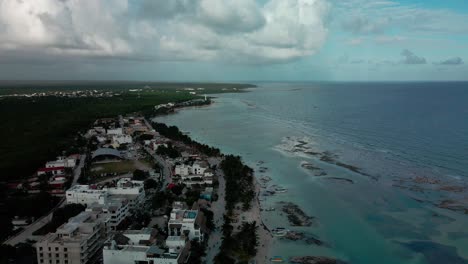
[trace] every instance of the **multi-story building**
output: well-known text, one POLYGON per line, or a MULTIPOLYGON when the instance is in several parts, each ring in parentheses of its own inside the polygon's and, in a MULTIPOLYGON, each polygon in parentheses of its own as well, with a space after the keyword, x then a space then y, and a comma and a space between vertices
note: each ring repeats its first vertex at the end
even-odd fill
POLYGON ((115 197, 124 198, 129 201, 129 206, 130 210, 136 209, 144 203, 145 198, 144 181, 135 181, 130 178, 122 178, 117 182, 116 187, 106 188, 102 190, 106 191, 111 197, 115 197))
POLYGON ((74 168, 76 165, 76 159, 72 157, 57 157, 57 160, 53 161, 48 161, 45 165, 46 168, 65 167, 68 168, 74 168))
POLYGON ((107 135, 123 135, 123 129, 121 128, 116 128, 112 129, 107 129, 107 135))
POLYGON ((109 199, 109 195, 108 191, 96 189, 89 185, 76 185, 66 191, 66 200, 68 204, 74 203, 81 204, 88 206, 96 203, 102 205, 106 204, 108 199, 109 199))
POLYGON ((185 236, 190 240, 203 241, 203 233, 201 229, 202 216, 200 215, 198 210, 187 210, 180 206, 180 203, 176 202, 173 207, 170 216, 168 223, 169 236, 185 236))
POLYGON ((76 203, 89 206, 95 204, 106 205, 109 199, 117 198, 126 199, 129 204, 129 209, 135 209, 139 206, 144 203, 145 198, 144 183, 143 181, 134 181, 129 178, 122 178, 117 183, 116 187, 105 188, 101 190, 89 185, 76 185, 66 191, 66 199, 67 203, 76 203))
POLYGON ((117 143, 120 144, 131 144, 133 141, 131 136, 129 135, 115 135, 112 137, 112 141, 117 143))
POLYGON ((202 175, 204 174, 206 170, 210 170, 208 164, 204 161, 195 161, 192 165, 182 164, 180 164, 176 165, 174 170, 175 174, 182 176, 195 175, 202 175))
POLYGON ((93 212, 101 214, 103 219, 105 219, 106 226, 108 231, 115 231, 125 218, 130 215, 129 210, 129 204, 127 200, 122 198, 117 198, 113 197, 108 200, 106 204, 99 204, 95 203, 89 206, 85 211, 93 212))
POLYGON ((130 230, 126 231, 121 234, 116 234, 106 242, 103 251, 103 264, 110 264, 147 263, 158 264, 177 264, 184 263, 188 255, 189 247, 189 242, 187 242, 185 237, 179 237, 166 241, 164 248, 157 246, 155 234, 156 235, 155 229, 147 228, 140 230, 130 230))
POLYGON ((192 172, 193 174, 202 175, 205 171, 205 170, 209 169, 209 166, 207 162, 205 161, 195 161, 192 166, 192 172))
POLYGON ((83 212, 69 219, 69 221, 58 228, 55 233, 50 233, 36 243, 37 257, 39 264, 84 264, 88 263, 95 257, 102 247, 105 235, 105 225, 104 220, 99 213, 89 212, 83 212))

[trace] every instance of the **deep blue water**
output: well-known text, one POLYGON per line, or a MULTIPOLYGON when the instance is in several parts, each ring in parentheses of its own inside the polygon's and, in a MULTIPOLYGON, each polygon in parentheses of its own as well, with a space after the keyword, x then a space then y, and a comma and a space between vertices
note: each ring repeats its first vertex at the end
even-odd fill
POLYGON ((247 93, 219 95, 213 106, 182 110, 177 114, 159 118, 157 120, 179 126, 182 130, 189 131, 196 140, 219 147, 225 152, 242 155, 248 164, 258 170, 257 161, 264 160, 273 183, 288 187, 288 193, 270 197, 262 202, 265 207, 276 206, 278 201, 291 201, 302 207, 306 213, 317 217, 319 225, 305 228, 289 227, 286 218, 277 212, 263 212, 265 222, 269 227, 284 226, 313 235, 325 241, 330 246, 322 247, 275 239, 271 255, 295 256, 300 255, 322 255, 333 256, 349 262, 369 264, 378 263, 445 263, 449 259, 456 263, 468 263, 468 249, 467 214, 436 207, 441 201, 451 199, 468 207, 467 189, 457 192, 442 191, 442 187, 451 186, 466 187, 468 180, 468 83, 260 83, 258 87, 247 93), (314 151, 329 151, 341 162, 358 167, 378 180, 321 161, 316 157, 286 150, 299 139, 306 141, 314 151), (318 177, 300 167, 301 162, 311 163, 325 171, 328 176, 318 177), (433 184, 419 185, 412 181, 415 177, 429 177, 438 181, 433 184), (333 178, 353 179, 354 184, 333 180, 333 178))

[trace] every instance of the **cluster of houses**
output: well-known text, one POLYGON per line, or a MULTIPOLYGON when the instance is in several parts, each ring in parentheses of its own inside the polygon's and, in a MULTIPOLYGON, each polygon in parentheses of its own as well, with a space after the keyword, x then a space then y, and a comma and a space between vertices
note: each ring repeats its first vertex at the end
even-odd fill
POLYGON ((37 193, 41 191, 41 189, 55 195, 63 195, 68 185, 72 179, 72 170, 78 165, 80 158, 80 154, 75 154, 68 156, 63 156, 57 157, 57 160, 47 162, 43 167, 38 169, 35 174, 21 181, 15 182, 10 182, 7 186, 11 189, 22 189, 30 193, 37 193))
POLYGON ((140 117, 125 117, 119 116, 119 118, 104 118, 96 121, 93 128, 89 129, 86 134, 86 138, 91 139, 96 146, 97 150, 93 153, 92 157, 93 161, 110 158, 113 159, 131 159, 132 157, 128 151, 133 151, 135 146, 134 137, 138 135, 147 134, 154 136, 159 134, 151 129, 146 122, 144 118, 140 117))
POLYGON ((168 223, 168 235, 166 239, 158 238, 156 230, 149 228, 145 228, 141 230, 128 230, 121 233, 117 233, 110 237, 105 243, 103 251, 103 264, 109 264, 147 263, 160 264, 172 264, 185 263, 189 254, 190 245, 190 241, 202 241, 204 232, 202 229, 204 219, 199 210, 188 210, 182 202, 174 202, 168 223))
POLYGON ((38 263, 48 263, 69 264, 78 263, 83 264, 90 263, 100 257, 102 252, 102 260, 104 264, 152 263, 157 264, 172 264, 185 263, 190 249, 190 240, 202 241, 204 237, 204 218, 200 210, 188 210, 182 202, 174 202, 167 225, 169 233, 167 239, 162 238, 154 228, 144 228, 140 230, 133 230, 117 231, 117 227, 130 215, 141 209, 145 200, 145 193, 142 181, 134 181, 128 178, 123 178, 118 181, 115 187, 107 187, 100 189, 92 185, 77 185, 66 192, 66 202, 72 204, 82 204, 86 206, 86 210, 74 217, 70 218, 68 222, 59 227, 54 233, 50 233, 37 242, 36 246, 38 263))
POLYGON ((175 165, 172 180, 176 183, 182 183, 188 187, 192 187, 194 185, 202 185, 210 187, 212 186, 214 173, 212 169, 209 166, 208 162, 201 160, 188 160, 183 163, 179 163, 175 165))
POLYGON ((106 91, 100 90, 102 91, 94 90, 79 90, 75 91, 53 91, 39 92, 27 94, 18 94, 4 95, 0 95, 0 97, 27 97, 27 98, 52 96, 59 97, 75 98, 100 97, 110 97, 117 96, 121 95, 121 93, 117 93, 110 91, 106 91))
MULTIPOLYGON (((205 216, 196 206, 189 210, 183 202, 174 202, 167 223, 168 236, 166 238, 152 228, 144 228, 140 230, 122 230, 130 216, 143 211, 147 200, 143 181, 136 181, 129 178, 121 178, 112 185, 74 185, 65 192, 66 204, 81 204, 86 207, 85 211, 71 218, 53 233, 49 233, 36 243, 37 257, 38 264, 85 264, 99 262, 106 264, 148 263, 157 264, 173 264, 186 263, 189 255, 191 241, 203 241, 205 231, 205 216)), ((123 144, 129 149, 138 146, 133 141, 134 135, 151 134, 151 139, 144 141, 145 148, 151 152, 155 152, 159 146, 168 146, 169 140, 162 137, 149 126, 143 118, 133 117, 118 117, 120 118, 101 119, 96 122, 93 128, 87 132, 87 139, 97 138, 97 148, 92 154, 92 162, 105 162, 109 159, 125 159, 125 151, 120 149, 123 144)), ((212 192, 213 172, 209 167, 208 163, 195 155, 184 153, 184 157, 168 162, 174 162, 172 179, 177 183, 182 183, 189 187, 197 185, 208 186, 207 190, 210 196, 212 192)), ((52 177, 62 175, 68 167, 77 164, 67 157, 46 164, 44 173, 48 173, 52 177)))

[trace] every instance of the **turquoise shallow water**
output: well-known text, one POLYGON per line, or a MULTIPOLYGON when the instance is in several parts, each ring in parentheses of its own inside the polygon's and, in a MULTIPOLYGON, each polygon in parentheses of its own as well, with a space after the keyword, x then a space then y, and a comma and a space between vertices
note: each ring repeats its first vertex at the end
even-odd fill
POLYGON ((468 142, 468 123, 463 117, 468 115, 468 93, 466 83, 358 84, 277 84, 264 84, 248 93, 219 95, 214 105, 208 107, 185 109, 176 114, 157 118, 157 121, 179 126, 183 131, 188 131, 195 140, 222 148, 223 152, 241 155, 248 164, 258 170, 258 161, 265 161, 266 173, 257 172, 257 176, 267 175, 273 178, 272 184, 277 184, 287 188, 289 192, 265 198, 262 204, 265 208, 272 206, 278 208, 277 201, 290 201, 299 205, 308 214, 317 218, 317 223, 310 227, 289 227, 286 217, 279 210, 263 213, 264 222, 271 228, 282 226, 309 234, 324 241, 326 246, 309 245, 304 242, 295 242, 275 239, 271 255, 293 256, 304 255, 323 255, 337 257, 351 263, 468 263, 468 217, 461 213, 435 207, 433 203, 445 199, 466 199, 466 192, 456 193, 438 191, 435 187, 427 191, 411 191, 394 187, 396 179, 408 179, 416 176, 427 175, 452 185, 466 186, 468 142), (306 141, 313 151, 328 151, 336 155, 338 160, 362 168, 370 177, 361 175, 341 167, 322 162, 313 156, 295 152, 288 152, 287 147, 298 140, 306 141), (328 173, 326 177, 318 177, 300 166, 301 162, 308 162, 328 173), (345 178, 353 180, 352 184, 329 178, 345 178))

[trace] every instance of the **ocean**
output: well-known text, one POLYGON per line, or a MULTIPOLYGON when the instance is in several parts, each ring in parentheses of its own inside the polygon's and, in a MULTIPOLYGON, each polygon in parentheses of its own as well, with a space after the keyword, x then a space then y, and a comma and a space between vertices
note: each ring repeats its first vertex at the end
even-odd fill
POLYGON ((270 183, 285 187, 289 191, 271 196, 262 196, 262 208, 275 207, 276 211, 262 211, 262 217, 269 228, 282 227, 305 233, 306 237, 318 239, 325 244, 317 245, 307 240, 293 241, 275 238, 270 254, 284 257, 313 255, 334 257, 350 263, 368 264, 425 263, 468 263, 468 105, 468 83, 460 82, 397 82, 393 83, 257 83, 258 87, 243 93, 216 95, 215 103, 207 107, 183 109, 176 114, 156 118, 156 121, 178 126, 182 131, 187 131, 195 140, 218 147, 224 152, 241 155, 246 163, 256 170, 256 177, 267 176, 273 178, 270 183), (282 201, 296 203, 310 216, 314 217, 314 224, 308 227, 291 226, 281 208, 282 201))

